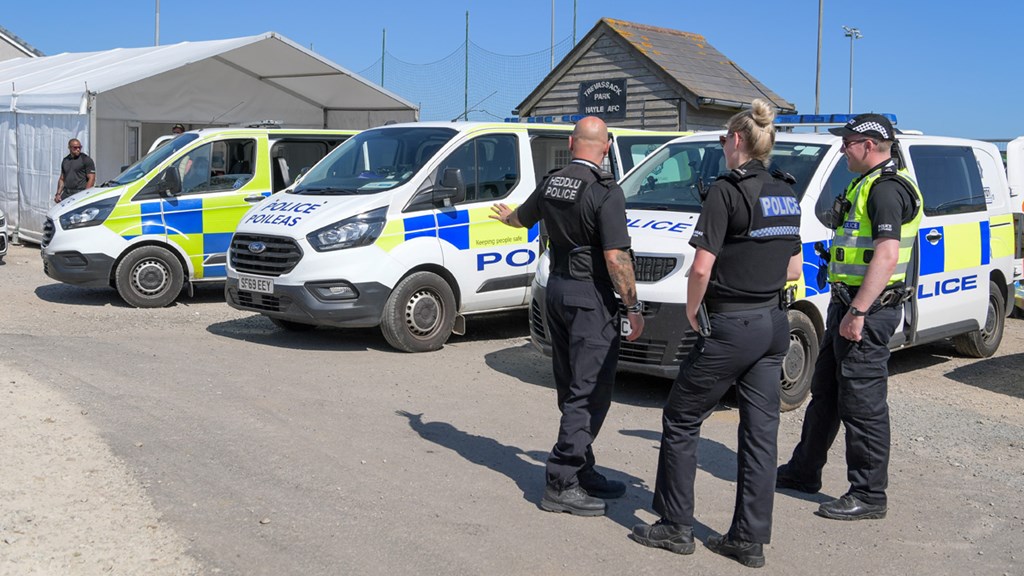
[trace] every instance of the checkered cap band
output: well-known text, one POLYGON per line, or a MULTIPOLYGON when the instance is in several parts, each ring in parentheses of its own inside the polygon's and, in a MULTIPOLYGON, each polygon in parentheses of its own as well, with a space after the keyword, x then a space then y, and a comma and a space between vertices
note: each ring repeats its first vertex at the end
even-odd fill
POLYGON ((886 128, 882 125, 876 122, 866 122, 859 125, 849 127, 856 132, 863 133, 873 130, 878 132, 885 139, 890 139, 891 137, 886 128))

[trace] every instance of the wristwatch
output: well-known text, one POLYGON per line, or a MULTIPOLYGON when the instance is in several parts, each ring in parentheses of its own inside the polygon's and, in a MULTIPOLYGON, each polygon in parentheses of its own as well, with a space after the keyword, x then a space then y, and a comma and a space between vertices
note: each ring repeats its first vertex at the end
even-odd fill
POLYGON ((637 300, 635 304, 626 308, 628 313, 633 313, 640 314, 643 310, 643 302, 638 300, 637 300))
POLYGON ((854 317, 865 317, 868 312, 862 311, 851 305, 849 308, 849 313, 854 317))

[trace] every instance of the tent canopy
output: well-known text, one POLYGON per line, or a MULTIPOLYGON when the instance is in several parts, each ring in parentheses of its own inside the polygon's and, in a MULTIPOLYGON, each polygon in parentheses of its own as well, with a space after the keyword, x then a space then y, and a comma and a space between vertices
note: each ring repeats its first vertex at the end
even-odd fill
POLYGON ((124 48, 92 53, 67 53, 41 58, 21 58, 0 62, 0 110, 23 113, 87 114, 90 94, 98 96, 97 116, 101 118, 135 118, 149 121, 234 123, 276 118, 252 115, 273 112, 286 105, 318 110, 319 120, 308 124, 326 126, 332 112, 404 112, 413 121, 418 115, 417 106, 273 32, 255 36, 141 48, 124 48))

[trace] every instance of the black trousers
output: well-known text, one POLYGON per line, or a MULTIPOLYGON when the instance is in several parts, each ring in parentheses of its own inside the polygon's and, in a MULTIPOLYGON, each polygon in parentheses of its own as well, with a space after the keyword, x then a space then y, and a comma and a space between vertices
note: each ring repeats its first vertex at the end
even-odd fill
POLYGON ((695 479, 700 428, 729 387, 736 383, 740 416, 737 458, 737 489, 733 520, 729 532, 733 538, 760 543, 770 542, 777 457, 777 434, 779 423, 781 366, 789 347, 789 325, 786 311, 774 306, 752 310, 710 314, 712 334, 698 341, 673 384, 663 415, 663 432, 653 507, 663 518, 685 525, 693 525, 695 479))
POLYGON ((888 343, 898 327, 902 316, 901 308, 875 308, 865 319, 862 340, 858 343, 850 342, 838 334, 840 321, 847 312, 848 306, 834 301, 828 308, 827 328, 813 377, 810 402, 807 407, 800 441, 794 450, 789 469, 794 477, 806 483, 819 484, 828 453, 842 422, 845 426, 846 456, 850 486, 848 493, 869 504, 886 505, 890 443, 890 422, 887 401, 887 364, 890 354, 888 343))
POLYGON ((557 440, 547 460, 546 475, 548 485, 560 490, 575 486, 577 472, 594 466, 595 459, 591 445, 599 432, 609 409, 614 385, 619 343, 619 319, 616 299, 610 285, 552 275, 549 279, 546 295, 546 310, 552 348, 552 360, 559 409, 561 413, 557 440))

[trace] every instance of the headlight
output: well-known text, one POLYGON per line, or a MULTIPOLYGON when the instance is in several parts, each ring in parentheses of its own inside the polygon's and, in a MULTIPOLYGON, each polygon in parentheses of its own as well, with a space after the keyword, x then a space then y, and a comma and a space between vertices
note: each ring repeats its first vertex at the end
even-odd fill
POLYGON ((379 236, 385 224, 386 218, 386 206, 378 209, 349 218, 320 229, 307 235, 307 239, 315 250, 322 252, 367 245, 373 243, 379 236))
POLYGON ((1 213, 0 214, 0 228, 4 227, 6 224, 6 220, 5 216, 1 213))
POLYGON ((83 206, 62 215, 59 218, 62 229, 67 230, 77 228, 93 226, 101 224, 109 215, 118 201, 119 197, 115 196, 104 200, 83 206))
POLYGON ((535 280, 539 286, 546 287, 548 279, 550 267, 550 256, 549 258, 550 249, 543 252, 538 259, 537 264, 537 268, 535 274, 535 280))

